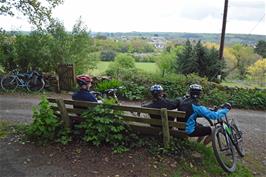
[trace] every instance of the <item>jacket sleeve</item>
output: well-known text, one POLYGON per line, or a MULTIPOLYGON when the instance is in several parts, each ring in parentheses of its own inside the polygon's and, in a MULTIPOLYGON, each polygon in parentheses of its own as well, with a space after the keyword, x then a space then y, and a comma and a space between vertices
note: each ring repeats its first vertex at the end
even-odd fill
POLYGON ((94 102, 98 102, 95 96, 90 93, 87 95, 88 99, 87 97, 88 100, 86 101, 94 102))
POLYGON ((192 107, 194 112, 200 117, 204 117, 208 119, 215 120, 220 119, 226 116, 226 115, 229 111, 229 109, 223 108, 224 109, 220 109, 217 111, 212 111, 207 108, 208 107, 202 106, 198 106, 193 104, 192 107))
POLYGON ((177 108, 179 104, 179 100, 174 100, 174 101, 166 99, 165 98, 163 105, 162 103, 162 107, 164 107, 170 110, 175 109, 177 108))

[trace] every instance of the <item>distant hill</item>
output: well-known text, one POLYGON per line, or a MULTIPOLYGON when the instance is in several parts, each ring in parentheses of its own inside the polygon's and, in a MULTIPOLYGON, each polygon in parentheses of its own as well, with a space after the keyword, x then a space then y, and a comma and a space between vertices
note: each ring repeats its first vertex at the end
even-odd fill
MULTIPOLYGON (((197 40, 219 43, 221 34, 215 33, 195 33, 175 32, 99 32, 101 33, 95 32, 91 32, 89 33, 93 36, 100 35, 108 37, 120 39, 123 38, 127 38, 140 37, 144 38, 157 37, 162 37, 166 39, 167 40, 185 40, 189 39, 190 40, 194 40, 199 41, 197 40)), ((225 44, 229 44, 240 43, 250 45, 254 45, 260 40, 265 40, 266 42, 266 35, 241 34, 226 34, 225 39, 225 44)), ((25 31, 18 31, 14 32, 10 32, 15 34, 17 33, 28 34, 31 32, 25 31)))
MULTIPOLYGON (((113 33, 107 32, 103 32, 99 33, 93 32, 92 35, 96 35, 98 34, 103 35, 108 37, 117 38, 126 37, 130 38, 135 37, 141 37, 145 38, 154 37, 163 37, 168 40, 188 40, 186 39, 193 40, 199 40, 212 42, 219 43, 221 34, 207 33, 191 33, 171 32, 129 32, 125 33, 119 32, 113 33)), ((266 35, 262 35, 242 34, 226 34, 225 43, 226 44, 241 43, 250 45, 254 45, 260 40, 266 40, 266 35)))

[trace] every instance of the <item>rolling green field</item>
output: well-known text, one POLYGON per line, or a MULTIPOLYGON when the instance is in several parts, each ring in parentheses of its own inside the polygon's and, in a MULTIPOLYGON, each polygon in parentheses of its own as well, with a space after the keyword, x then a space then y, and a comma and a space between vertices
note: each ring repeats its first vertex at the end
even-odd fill
MULTIPOLYGON (((103 74, 107 69, 108 67, 112 62, 108 62, 100 61, 97 65, 97 69, 93 70, 89 70, 88 73, 88 74, 97 75, 103 74)), ((155 73, 158 69, 157 65, 154 63, 148 63, 136 62, 136 67, 143 70, 147 72, 155 73)))

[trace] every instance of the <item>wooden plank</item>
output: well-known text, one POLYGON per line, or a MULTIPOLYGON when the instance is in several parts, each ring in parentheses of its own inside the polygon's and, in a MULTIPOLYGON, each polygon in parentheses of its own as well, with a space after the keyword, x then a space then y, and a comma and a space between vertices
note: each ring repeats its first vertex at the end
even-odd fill
POLYGON ((168 120, 167 110, 166 108, 162 108, 161 111, 162 126, 163 132, 163 136, 164 148, 165 148, 169 147, 170 139, 169 127, 168 120))
POLYGON ((169 125, 169 127, 174 127, 179 129, 184 130, 186 126, 186 123, 182 122, 178 122, 168 121, 169 125))
POLYGON ((57 102, 58 107, 60 111, 61 117, 63 119, 65 128, 67 128, 71 129, 72 125, 71 126, 71 121, 68 115, 64 102, 62 99, 58 99, 57 102))
POLYGON ((129 128, 133 131, 139 134, 149 135, 153 135, 158 136, 162 134, 162 129, 158 127, 142 126, 130 124, 128 124, 129 128))
MULTIPOLYGON (((149 119, 141 117, 125 115, 122 115, 122 120, 128 122, 134 122, 150 124, 155 125, 162 125, 162 121, 161 120, 153 119, 149 119)), ((169 122, 169 126, 171 127, 175 127, 180 129, 184 129, 186 125, 185 122, 179 122, 167 121, 169 122)), ((81 114, 85 111, 86 111, 86 109, 70 108, 66 108, 66 109, 68 113, 81 114)))
POLYGON ((138 117, 125 115, 122 115, 121 121, 122 120, 128 122, 135 122, 148 124, 157 125, 162 125, 162 124, 161 120, 155 119, 150 119, 138 117))
MULTIPOLYGON (((133 131, 139 134, 149 135, 158 136, 162 135, 162 129, 157 127, 152 127, 143 125, 143 126, 136 125, 132 124, 128 124, 128 125, 132 131, 133 131)), ((186 135, 185 131, 179 130, 175 130, 171 129, 170 132, 171 135, 179 138, 186 139, 188 138, 187 133, 186 135)))
MULTIPOLYGON (((149 119, 141 117, 130 116, 126 115, 122 115, 122 120, 128 122, 134 122, 150 124, 154 125, 158 125, 162 126, 162 121, 157 119, 149 119)), ((178 128, 183 130, 184 128, 185 130, 186 124, 183 122, 178 122, 168 121, 169 125, 169 127, 173 127, 178 128)))
MULTIPOLYGON (((145 113, 157 115, 161 115, 160 109, 150 108, 139 107, 120 105, 110 105, 111 110, 112 109, 124 111, 134 112, 141 113, 145 113)), ((65 104, 76 105, 74 106, 85 107, 94 107, 98 105, 100 105, 100 103, 91 102, 83 101, 79 101, 66 99, 65 101, 64 99, 65 104)), ((167 110, 167 112, 168 116, 181 118, 185 118, 185 112, 169 110, 167 110)), ((47 99, 51 102, 55 102, 57 100, 53 98, 49 98, 47 99)))

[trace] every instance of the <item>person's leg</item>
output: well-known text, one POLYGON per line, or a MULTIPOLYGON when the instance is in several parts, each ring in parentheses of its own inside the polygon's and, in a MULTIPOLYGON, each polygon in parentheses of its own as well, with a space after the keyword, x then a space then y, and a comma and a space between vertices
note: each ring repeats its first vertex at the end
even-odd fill
POLYGON ((204 138, 204 142, 203 142, 206 146, 211 140, 211 131, 212 133, 211 127, 201 126, 203 125, 197 125, 194 132, 188 136, 195 137, 200 137, 197 140, 197 142, 201 142, 204 138), (207 136, 206 138, 204 137, 207 136))

